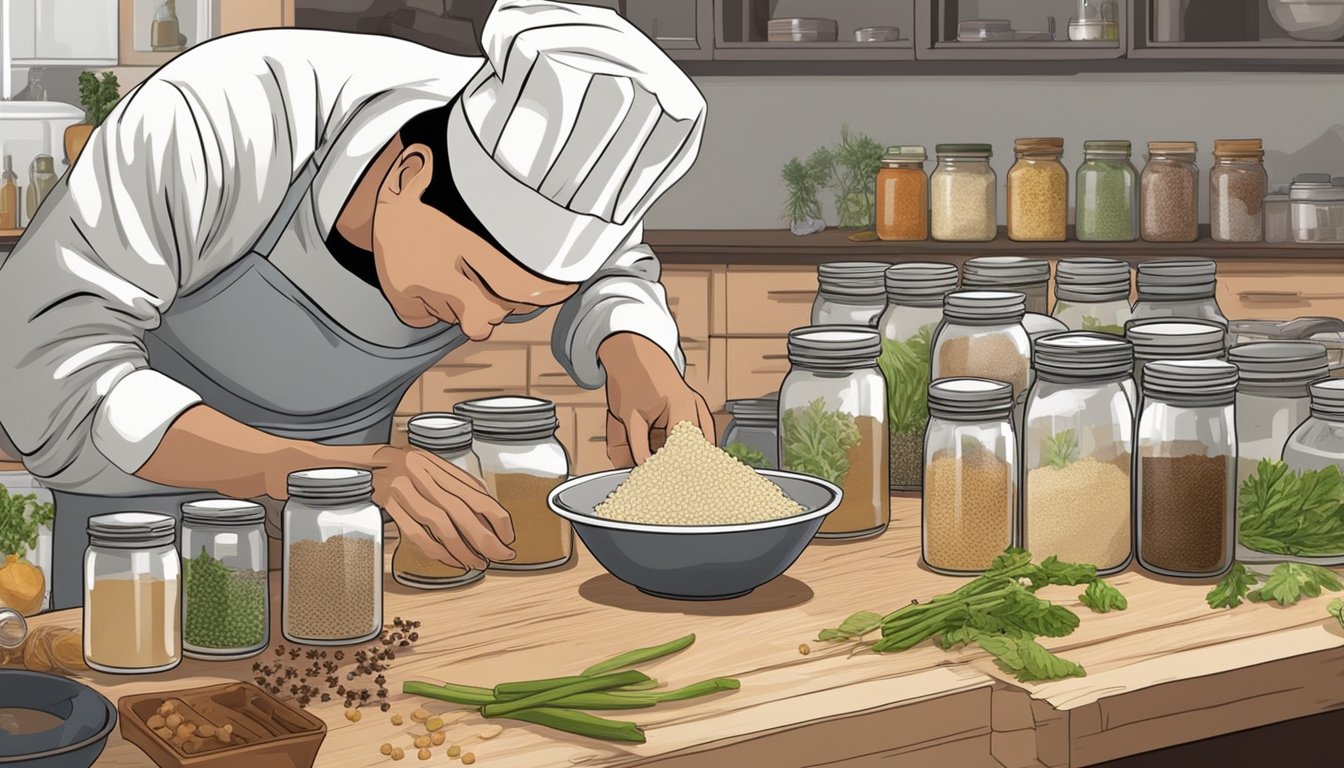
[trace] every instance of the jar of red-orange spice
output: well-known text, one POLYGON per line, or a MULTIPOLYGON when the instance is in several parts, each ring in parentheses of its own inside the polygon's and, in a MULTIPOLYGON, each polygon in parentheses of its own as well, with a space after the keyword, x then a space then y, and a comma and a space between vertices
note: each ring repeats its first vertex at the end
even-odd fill
POLYGON ((924 169, 926 152, 923 146, 897 146, 888 148, 876 180, 876 232, 879 239, 887 241, 908 241, 923 240, 928 237, 928 179, 924 169))

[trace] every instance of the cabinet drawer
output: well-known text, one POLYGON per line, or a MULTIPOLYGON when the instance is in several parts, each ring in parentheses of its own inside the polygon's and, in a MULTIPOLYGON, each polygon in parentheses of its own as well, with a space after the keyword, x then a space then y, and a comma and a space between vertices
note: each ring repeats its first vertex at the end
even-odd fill
POLYGON ((504 388, 520 392, 525 389, 528 379, 528 346, 493 343, 488 342, 482 343, 468 342, 449 354, 431 371, 435 375, 432 380, 427 373, 425 383, 432 381, 446 390, 455 389, 470 390, 504 388))
POLYGON ((726 347, 727 367, 726 394, 727 399, 757 398, 778 391, 789 369, 786 338, 728 338, 726 347))
POLYGON ((752 336, 783 335, 795 328, 809 325, 817 288, 816 269, 729 269, 727 273, 727 335, 732 336, 752 336))
POLYGON ((1220 308, 1229 319, 1287 320, 1304 316, 1344 317, 1344 272, 1322 270, 1318 264, 1306 269, 1294 266, 1235 265, 1220 264, 1217 296, 1220 308))
POLYGON ((666 290, 668 306, 677 322, 680 337, 704 342, 709 334, 711 271, 704 269, 664 268, 661 281, 666 290))

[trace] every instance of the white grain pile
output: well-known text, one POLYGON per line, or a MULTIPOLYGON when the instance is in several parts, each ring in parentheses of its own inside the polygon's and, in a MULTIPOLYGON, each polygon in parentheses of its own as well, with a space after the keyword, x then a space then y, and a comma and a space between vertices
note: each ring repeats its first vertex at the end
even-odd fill
POLYGON ((787 497, 778 486, 706 440, 700 428, 683 420, 672 429, 664 446, 641 465, 633 469, 627 479, 604 501, 594 509, 597 517, 633 523, 680 526, 744 524, 779 519, 803 513, 803 507, 787 497))

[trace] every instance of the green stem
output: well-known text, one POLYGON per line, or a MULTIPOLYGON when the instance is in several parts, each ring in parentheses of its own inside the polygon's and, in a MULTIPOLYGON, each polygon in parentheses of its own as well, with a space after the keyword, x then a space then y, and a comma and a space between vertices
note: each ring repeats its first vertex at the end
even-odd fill
POLYGON ((657 646, 633 650, 619 655, 590 667, 581 673, 581 677, 591 677, 626 668, 657 659, 676 653, 687 648, 694 643, 696 635, 692 634, 657 646))
POLYGON ((646 739, 642 730, 635 723, 600 718, 581 712, 551 708, 533 708, 510 713, 501 717, 535 724, 562 731, 588 737, 612 741, 623 741, 637 743, 645 743, 646 739))
MULTIPOLYGON (((678 689, 670 691, 639 695, 649 696, 659 703, 679 701, 700 697, 723 691, 736 690, 740 688, 739 680, 728 678, 717 678, 704 681, 678 689)), ((625 696, 625 694, 615 693, 612 695, 625 696)))
POLYGON ((419 681, 409 681, 403 684, 403 692, 407 694, 425 697, 456 704, 475 707, 481 707, 494 703, 496 699, 490 689, 451 684, 438 685, 419 681))
POLYGON ((554 688, 511 701, 486 704, 482 709, 482 714, 487 717, 498 717, 531 708, 540 707, 572 695, 607 690, 646 681, 651 679, 637 671, 632 670, 624 672, 588 678, 581 682, 554 688))
MULTIPOLYGON (((506 701, 568 685, 589 680, 589 677, 579 676, 568 676, 555 678, 503 683, 496 685, 493 690, 495 698, 501 701, 506 701)), ((642 691, 654 688, 658 685, 658 681, 652 679, 621 688, 622 691, 642 691)))

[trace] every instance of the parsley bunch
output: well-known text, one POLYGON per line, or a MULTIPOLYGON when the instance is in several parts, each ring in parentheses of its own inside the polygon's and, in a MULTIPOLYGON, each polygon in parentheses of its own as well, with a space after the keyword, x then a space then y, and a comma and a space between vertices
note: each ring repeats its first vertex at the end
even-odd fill
POLYGON ((23 555, 27 550, 36 548, 40 528, 51 523, 54 518, 54 508, 52 504, 40 503, 34 494, 11 494, 4 486, 0 484, 0 564, 5 555, 23 555))
POLYGON ((1231 571, 1205 596, 1210 608, 1235 608, 1244 601, 1255 602, 1274 602, 1281 606, 1294 605, 1302 599, 1318 597, 1323 591, 1338 592, 1344 589, 1344 585, 1333 571, 1315 565, 1296 563, 1282 563, 1275 568, 1261 585, 1259 576, 1247 570, 1243 564, 1235 563, 1231 571))
POLYGON ((1241 544, 1255 551, 1282 555, 1305 556, 1333 555, 1344 552, 1344 475, 1333 465, 1321 470, 1294 472, 1284 462, 1265 459, 1259 462, 1255 473, 1243 483, 1238 500, 1238 537, 1241 544))

